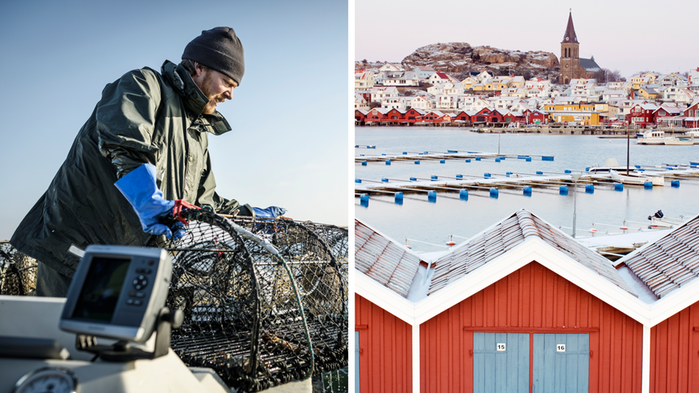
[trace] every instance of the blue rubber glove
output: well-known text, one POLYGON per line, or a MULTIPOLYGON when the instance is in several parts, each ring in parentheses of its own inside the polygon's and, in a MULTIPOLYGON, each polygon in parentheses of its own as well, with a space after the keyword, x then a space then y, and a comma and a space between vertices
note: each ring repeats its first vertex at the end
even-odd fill
POLYGON ((271 218, 273 219, 286 213, 286 210, 283 208, 275 206, 268 206, 270 207, 264 208, 253 207, 253 210, 257 218, 271 218))
POLYGON ((143 231, 155 235, 164 235, 169 239, 173 237, 173 229, 180 238, 184 233, 185 229, 184 224, 177 222, 174 224, 172 229, 167 225, 162 223, 163 219, 172 218, 175 201, 167 200, 163 198, 162 191, 157 187, 156 178, 156 168, 151 164, 143 164, 117 181, 115 185, 130 203, 138 216, 142 226, 143 231))

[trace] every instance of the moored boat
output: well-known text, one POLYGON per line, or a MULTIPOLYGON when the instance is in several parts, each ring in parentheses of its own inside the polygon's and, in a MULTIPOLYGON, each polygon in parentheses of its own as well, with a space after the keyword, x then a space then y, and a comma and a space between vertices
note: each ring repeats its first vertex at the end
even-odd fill
POLYGON ((641 172, 631 171, 627 173, 623 172, 622 173, 612 170, 610 173, 610 177, 614 180, 619 182, 623 184, 636 185, 645 185, 646 182, 650 182, 654 186, 664 186, 664 176, 660 175, 656 176, 651 176, 641 172))
POLYGON ((648 145, 663 145, 666 139, 663 131, 653 130, 649 130, 642 133, 637 134, 637 144, 648 145))

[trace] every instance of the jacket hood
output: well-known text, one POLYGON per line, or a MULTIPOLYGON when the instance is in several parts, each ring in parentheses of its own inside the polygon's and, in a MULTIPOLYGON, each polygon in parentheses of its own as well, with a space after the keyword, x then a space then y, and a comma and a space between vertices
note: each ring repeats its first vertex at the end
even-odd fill
POLYGON ((189 73, 181 64, 177 65, 167 59, 162 66, 161 72, 165 79, 178 93, 182 98, 186 106, 195 118, 201 117, 207 120, 208 124, 205 130, 215 135, 220 135, 232 130, 225 117, 217 111, 211 114, 201 114, 209 100, 194 82, 189 73))

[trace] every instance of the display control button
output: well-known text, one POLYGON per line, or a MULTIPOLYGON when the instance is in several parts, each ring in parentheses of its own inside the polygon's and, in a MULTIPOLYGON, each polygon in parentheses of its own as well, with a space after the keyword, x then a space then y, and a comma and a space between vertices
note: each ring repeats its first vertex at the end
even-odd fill
POLYGON ((133 285, 136 290, 140 290, 145 288, 146 287, 148 283, 148 279, 143 275, 138 275, 133 281, 133 285))
POLYGON ((148 268, 140 268, 136 269, 136 272, 142 274, 148 274, 152 273, 152 270, 148 268))

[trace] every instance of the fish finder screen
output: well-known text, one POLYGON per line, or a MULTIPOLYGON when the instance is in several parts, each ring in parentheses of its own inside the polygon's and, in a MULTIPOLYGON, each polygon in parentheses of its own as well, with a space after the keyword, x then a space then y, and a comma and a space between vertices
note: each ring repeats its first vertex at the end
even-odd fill
POLYGON ((131 259, 126 259, 108 258, 95 256, 93 258, 81 292, 76 304, 72 317, 75 318, 111 322, 127 272, 131 259))

